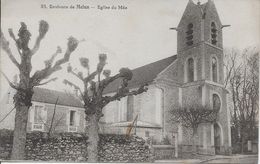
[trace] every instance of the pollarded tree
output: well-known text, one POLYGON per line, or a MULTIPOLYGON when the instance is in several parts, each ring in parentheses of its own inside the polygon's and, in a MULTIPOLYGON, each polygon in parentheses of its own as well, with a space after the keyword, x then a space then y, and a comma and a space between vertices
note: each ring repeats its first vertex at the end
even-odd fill
POLYGON ((195 153, 195 137, 197 134, 198 128, 200 124, 205 123, 215 123, 218 118, 218 116, 219 108, 215 109, 211 109, 205 106, 194 104, 192 105, 185 106, 181 107, 178 107, 170 111, 171 116, 171 120, 169 120, 173 123, 179 123, 186 128, 190 129, 192 132, 192 142, 193 150, 195 153))
POLYGON ((73 37, 69 37, 67 44, 67 49, 62 58, 58 60, 53 64, 55 58, 61 51, 60 47, 57 48, 56 52, 52 55, 50 59, 45 61, 45 68, 37 71, 31 76, 32 65, 31 60, 36 53, 40 47, 40 43, 45 36, 49 28, 48 22, 41 20, 39 24, 39 34, 36 39, 36 41, 32 49, 28 47, 31 34, 27 28, 27 25, 23 22, 21 22, 21 26, 18 32, 18 38, 16 38, 14 34, 12 29, 8 29, 10 37, 14 40, 18 52, 20 56, 20 64, 16 59, 13 54, 9 46, 9 43, 5 37, 1 30, 0 40, 1 42, 1 47, 5 52, 8 56, 14 65, 18 68, 19 72, 19 78, 20 80, 18 84, 13 84, 1 70, 1 72, 8 82, 10 86, 16 90, 16 94, 14 96, 14 102, 16 110, 15 119, 15 125, 14 132, 13 145, 11 159, 16 160, 20 160, 24 159, 25 151, 26 135, 26 131, 28 116, 28 111, 31 105, 32 105, 31 101, 33 94, 33 88, 36 86, 43 85, 55 80, 55 78, 41 82, 46 79, 50 76, 50 75, 59 70, 61 70, 61 65, 69 61, 72 52, 77 48, 79 41, 73 37))
POLYGON ((70 65, 67 67, 67 71, 77 77, 81 81, 83 82, 84 86, 84 91, 82 92, 79 86, 67 80, 64 80, 64 83, 69 85, 80 91, 81 98, 84 103, 87 125, 86 128, 86 132, 89 138, 87 151, 88 155, 88 162, 97 162, 98 158, 98 144, 99 140, 98 129, 99 131, 98 123, 100 119, 103 115, 102 110, 106 105, 112 101, 119 100, 124 97, 127 96, 140 94, 147 91, 146 85, 141 85, 138 90, 129 91, 128 87, 128 83, 132 78, 133 75, 130 69, 126 68, 120 68, 119 73, 113 76, 110 76, 111 72, 110 70, 103 70, 106 63, 107 58, 106 54, 99 54, 99 62, 97 65, 97 69, 92 73, 89 72, 89 60, 86 58, 80 58, 81 66, 87 70, 87 76, 83 77, 83 72, 77 72, 73 71, 73 69, 70 65), (115 94, 111 96, 104 96, 103 93, 104 90, 109 84, 116 80, 121 80, 121 84, 115 94), (102 71, 105 78, 101 80, 101 75, 102 71))

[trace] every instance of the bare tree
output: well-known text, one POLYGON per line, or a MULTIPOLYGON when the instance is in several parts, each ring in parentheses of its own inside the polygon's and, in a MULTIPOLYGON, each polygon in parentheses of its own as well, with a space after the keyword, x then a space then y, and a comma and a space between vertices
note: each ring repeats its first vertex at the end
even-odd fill
POLYGON ((86 58, 80 58, 81 66, 87 70, 86 75, 88 76, 84 77, 82 72, 77 72, 73 71, 73 67, 69 65, 66 70, 73 75, 83 83, 84 87, 84 91, 82 92, 79 86, 67 80, 64 80, 64 83, 69 85, 80 91, 81 98, 84 103, 87 124, 86 129, 87 134, 89 138, 89 143, 87 148, 88 156, 88 162, 97 162, 98 158, 97 154, 98 152, 98 144, 99 140, 98 129, 99 131, 98 123, 100 119, 103 115, 102 110, 106 105, 112 101, 119 100, 124 97, 127 96, 140 94, 147 91, 146 85, 142 85, 139 89, 133 91, 129 91, 128 87, 128 83, 132 78, 133 75, 130 69, 126 68, 121 68, 118 74, 110 77, 111 71, 109 70, 103 70, 106 63, 107 58, 106 54, 99 54, 99 63, 97 64, 97 68, 95 72, 90 73, 89 68, 89 60, 86 58), (115 80, 121 81, 121 84, 115 94, 111 96, 104 96, 103 92, 106 87, 115 80), (104 79, 101 79, 101 74, 103 71, 104 79))
POLYGON ((256 138, 255 134, 256 130, 256 118, 258 114, 259 106, 259 101, 258 103, 259 95, 258 96, 259 88, 259 53, 253 49, 247 48, 241 53, 238 51, 232 51, 226 54, 226 62, 225 64, 228 71, 226 71, 226 87, 231 91, 232 101, 232 109, 231 107, 232 114, 233 136, 233 143, 237 145, 239 144, 242 154, 244 150, 244 145, 247 140, 251 140, 256 138), (232 63, 232 67, 230 67, 230 63, 232 63))
POLYGON ((205 106, 199 105, 193 105, 195 104, 181 107, 177 107, 170 111, 171 116, 171 120, 169 120, 173 123, 181 124, 184 127, 191 130, 192 132, 192 137, 193 151, 195 151, 195 137, 197 134, 198 128, 200 124, 205 123, 215 123, 218 118, 218 114, 219 110, 213 109, 211 109, 205 106))
POLYGON ((1 46, 12 62, 19 70, 19 78, 20 80, 18 84, 13 84, 1 70, 1 72, 8 82, 11 87, 17 91, 14 97, 14 102, 16 110, 15 119, 15 123, 13 145, 11 159, 16 160, 20 160, 24 159, 25 151, 26 135, 26 131, 28 116, 28 110, 32 104, 31 101, 33 94, 33 87, 46 84, 57 79, 55 78, 42 82, 43 80, 47 79, 50 75, 59 70, 61 70, 61 65, 69 61, 72 52, 77 48, 78 44, 78 40, 73 37, 69 37, 67 45, 67 49, 63 57, 57 61, 53 64, 56 56, 62 52, 60 47, 58 47, 55 53, 51 57, 51 58, 45 61, 45 67, 41 70, 37 71, 31 76, 32 65, 31 61, 32 57, 36 54, 40 47, 41 41, 45 36, 49 28, 48 22, 41 20, 39 24, 39 33, 34 44, 33 48, 29 48, 28 45, 30 40, 31 34, 27 28, 27 25, 23 22, 21 22, 21 26, 18 32, 18 39, 14 34, 11 28, 8 31, 10 36, 13 40, 16 46, 18 53, 20 57, 20 64, 16 59, 13 54, 9 46, 9 43, 5 37, 2 31, 0 36, 1 46))

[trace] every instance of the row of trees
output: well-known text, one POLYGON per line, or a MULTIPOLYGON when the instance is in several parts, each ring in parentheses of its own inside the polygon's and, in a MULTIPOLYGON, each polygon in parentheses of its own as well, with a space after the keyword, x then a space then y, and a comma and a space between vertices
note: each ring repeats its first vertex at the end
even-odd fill
POLYGON ((243 153, 245 149, 244 145, 250 140, 257 140, 258 136, 258 121, 259 99, 259 53, 256 49, 248 48, 241 52, 233 49, 225 53, 225 69, 226 73, 225 86, 230 92, 230 103, 232 126, 232 141, 233 145, 238 145, 239 149, 235 151, 243 153))
MULTIPOLYGON (((17 84, 12 83, 2 71, 1 72, 8 82, 10 86, 16 90, 16 93, 14 97, 14 102, 16 110, 15 119, 15 123, 13 143, 11 158, 13 160, 23 160, 25 155, 26 131, 28 116, 29 109, 32 104, 31 102, 33 94, 33 87, 46 84, 57 79, 55 78, 47 80, 53 73, 62 69, 61 65, 69 61, 71 55, 78 46, 79 42, 75 37, 69 37, 67 44, 67 48, 62 58, 58 60, 54 63, 55 59, 62 51, 60 47, 58 47, 55 53, 48 60, 44 61, 46 67, 41 70, 36 71, 32 76, 31 74, 32 66, 31 59, 36 54, 40 47, 41 42, 45 36, 49 29, 49 24, 42 19, 39 24, 39 33, 32 49, 28 46, 31 36, 26 24, 21 21, 21 26, 18 32, 18 39, 14 34, 12 29, 8 30, 10 36, 13 40, 16 46, 20 59, 19 63, 13 54, 8 42, 1 29, 0 41, 1 49, 2 48, 19 71, 19 83, 17 84)), ((130 95, 136 95, 147 91, 146 85, 140 86, 140 88, 130 92, 128 88, 128 83, 131 79, 133 75, 131 71, 127 68, 120 69, 119 73, 113 76, 110 76, 110 70, 104 70, 107 58, 106 54, 99 54, 99 62, 94 72, 90 73, 89 69, 88 58, 80 58, 81 67, 85 68, 86 72, 75 72, 69 64, 67 71, 73 75, 83 83, 84 89, 82 92, 79 87, 72 82, 64 79, 64 83, 69 85, 79 90, 81 99, 84 103, 87 125, 86 131, 89 138, 89 144, 87 149, 89 162, 97 162, 97 157, 99 136, 98 135, 98 122, 103 115, 102 112, 103 107, 112 101, 119 100, 123 97, 130 95), (117 79, 121 82, 117 92, 111 96, 104 96, 103 91, 109 84, 117 79)))

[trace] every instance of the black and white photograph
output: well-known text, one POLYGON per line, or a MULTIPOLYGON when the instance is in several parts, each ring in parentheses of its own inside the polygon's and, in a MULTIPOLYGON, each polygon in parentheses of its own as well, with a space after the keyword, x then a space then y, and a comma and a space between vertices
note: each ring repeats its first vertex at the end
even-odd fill
POLYGON ((260 40, 260 0, 1 0, 0 69, 0 163, 35 163, 159 163, 184 164, 216 163, 257 164, 259 151, 259 62, 260 40))

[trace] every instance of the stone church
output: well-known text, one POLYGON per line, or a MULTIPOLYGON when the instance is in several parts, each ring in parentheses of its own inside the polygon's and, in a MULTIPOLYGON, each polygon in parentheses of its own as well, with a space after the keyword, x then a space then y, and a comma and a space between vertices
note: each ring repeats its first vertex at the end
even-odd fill
MULTIPOLYGON (((222 30, 223 26, 218 15, 214 2, 210 0, 203 4, 199 3, 195 4, 192 0, 189 0, 180 22, 176 29, 177 33, 177 55, 172 56, 138 68, 133 70, 133 78, 129 84, 129 89, 136 89, 143 84, 149 84, 147 92, 140 95, 126 97, 118 101, 112 102, 105 107, 100 131, 104 133, 126 133, 127 126, 137 117, 136 127, 134 131, 135 134, 145 138, 152 138, 155 142, 159 142, 168 137, 172 142, 177 143, 182 150, 191 148, 191 136, 188 129, 170 122, 171 116, 170 111, 179 106, 198 104, 211 107, 213 110, 219 108, 218 118, 217 122, 213 124, 209 123, 201 124, 198 129, 198 135, 196 138, 196 143, 201 153, 208 154, 229 154, 231 149, 230 113, 227 104, 227 97, 228 91, 224 88, 223 51, 223 43, 222 30)), ((107 94, 113 94, 117 89, 119 81, 116 81, 109 86, 105 92, 107 94)))
MULTIPOLYGON (((209 110, 215 109, 219 110, 217 123, 212 124, 208 123, 200 124, 195 141, 199 152, 206 154, 230 154, 231 148, 230 113, 227 106, 227 96, 228 92, 223 85, 224 76, 223 69, 223 62, 222 25, 213 1, 211 0, 203 4, 196 4, 191 0, 189 0, 179 24, 176 29, 177 33, 177 54, 161 60, 140 67, 133 70, 133 77, 129 84, 129 88, 133 90, 144 84, 148 84, 148 91, 136 96, 129 96, 117 101, 111 102, 103 109, 104 115, 100 124, 100 133, 107 133, 126 134, 127 128, 129 124, 136 120, 135 127, 132 132, 141 137, 152 140, 153 144, 158 144, 167 139, 174 145, 178 145, 178 149, 184 152, 190 150, 192 142, 190 130, 179 124, 174 124, 170 121, 173 117, 171 111, 180 106, 189 106, 197 104, 209 107, 209 110)), ((84 116, 84 108, 80 101, 65 93, 41 88, 35 88, 32 100, 33 105, 30 109, 28 119, 28 131, 47 131, 54 114, 55 101, 59 98, 57 105, 55 129, 56 132, 84 132, 85 123, 84 116)), ((0 101, 1 106, 0 115, 1 119, 14 107, 12 102, 15 91, 9 90, 4 99, 0 101)), ((0 124, 0 128, 14 129, 15 110, 0 124)), ((104 92, 108 95, 117 91, 120 81, 118 80, 110 84, 104 92)))

